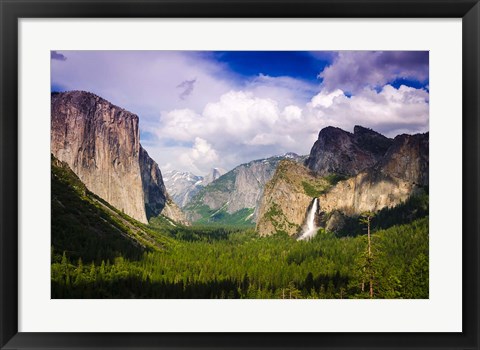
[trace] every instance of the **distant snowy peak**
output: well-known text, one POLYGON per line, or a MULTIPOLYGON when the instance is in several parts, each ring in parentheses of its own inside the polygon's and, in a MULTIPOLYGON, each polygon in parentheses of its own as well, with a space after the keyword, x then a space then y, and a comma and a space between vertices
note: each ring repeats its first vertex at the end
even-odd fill
POLYGON ((198 176, 192 173, 188 172, 181 172, 174 170, 163 172, 164 182, 169 182, 173 183, 178 182, 183 182, 185 181, 194 183, 198 181, 202 181, 203 177, 202 176, 198 176))
POLYGON ((299 155, 293 152, 288 152, 284 154, 283 157, 289 159, 296 159, 300 157, 299 155))
POLYGON ((183 207, 188 204, 191 198, 201 189, 217 179, 226 172, 222 169, 218 168, 212 168, 209 173, 204 176, 196 175, 190 172, 182 172, 175 170, 165 171, 163 174, 164 183, 170 196, 172 197, 173 201, 181 207, 183 207))
POLYGON ((201 184, 203 180, 203 176, 198 176, 192 173, 188 172, 181 172, 174 170, 163 172, 163 178, 167 191, 175 203, 181 207, 185 206, 189 201, 194 194, 202 187, 201 184))

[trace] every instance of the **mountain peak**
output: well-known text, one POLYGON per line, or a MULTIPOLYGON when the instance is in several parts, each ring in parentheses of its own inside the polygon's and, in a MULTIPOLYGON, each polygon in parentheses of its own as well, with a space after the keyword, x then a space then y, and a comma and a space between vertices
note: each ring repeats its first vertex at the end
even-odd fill
POLYGON ((209 184, 217 179, 222 176, 225 172, 223 169, 217 168, 215 167, 210 170, 210 172, 203 177, 202 185, 205 186, 209 184))
POLYGON ((367 128, 359 125, 355 125, 354 128, 354 135, 365 134, 371 134, 380 135, 379 133, 370 128, 367 128))
POLYGON ((321 129, 319 133, 319 139, 323 137, 324 138, 333 137, 336 135, 350 135, 352 134, 338 127, 331 126, 327 126, 327 127, 321 129))
POLYGON ((124 109, 97 95, 91 92, 80 90, 71 90, 71 91, 51 93, 52 106, 62 104, 66 106, 74 106, 84 117, 93 118, 101 114, 105 116, 109 114, 111 120, 113 116, 119 120, 124 119, 132 119, 138 125, 138 121, 139 119, 137 115, 124 109))
POLYGON ((352 176, 369 167, 376 163, 385 153, 391 144, 392 140, 370 129, 357 125, 355 125, 353 134, 337 127, 330 126, 322 129, 319 133, 318 139, 315 143, 305 164, 309 168, 316 173, 323 176, 328 174, 335 173, 343 175, 352 176))
POLYGON ((301 157, 299 155, 293 152, 286 152, 283 156, 283 157, 293 159, 297 159, 295 158, 301 157))

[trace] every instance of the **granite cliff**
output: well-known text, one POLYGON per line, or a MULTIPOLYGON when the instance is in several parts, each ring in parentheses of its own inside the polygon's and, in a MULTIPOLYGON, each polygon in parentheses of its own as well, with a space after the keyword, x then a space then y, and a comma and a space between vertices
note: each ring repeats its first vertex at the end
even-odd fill
MULTIPOLYGON (((91 191, 118 209, 141 222, 146 223, 150 217, 159 215, 171 202, 164 186, 160 170, 157 165, 139 143, 139 117, 91 93, 82 91, 72 91, 61 93, 53 93, 51 97, 51 153, 61 161, 66 163, 87 187, 91 191)), ((179 210, 168 210, 175 216, 170 218, 175 221, 187 222, 179 210)))
POLYGON ((265 159, 255 160, 245 164, 240 165, 220 177, 206 186, 196 193, 184 209, 189 220, 204 223, 228 223, 253 225, 256 221, 258 215, 258 211, 263 193, 265 184, 272 178, 280 161, 284 159, 290 159, 300 163, 304 161, 304 157, 291 153, 284 154, 286 155, 272 157, 265 159))
POLYGON ((320 131, 318 139, 314 144, 312 148, 309 156, 305 162, 306 166, 318 175, 322 176, 334 173, 349 176, 353 176, 377 163, 392 144, 392 140, 370 129, 355 125, 353 134, 336 127, 326 127, 320 131))
POLYGON ((315 173, 300 163, 289 160, 282 160, 279 164, 273 177, 265 186, 265 190, 260 204, 257 225, 257 229, 260 235, 269 235, 275 233, 285 233, 292 236, 297 234, 305 220, 307 209, 312 202, 312 198, 327 190, 330 186, 330 182, 326 179, 316 176, 315 173))
POLYGON ((160 169, 157 164, 140 145, 140 157, 139 162, 144 196, 145 210, 147 218, 155 217, 161 214, 181 224, 188 225, 188 221, 184 214, 176 204, 170 197, 166 190, 160 169))
POLYGON ((429 182, 429 132, 423 134, 409 135, 405 134, 399 135, 393 140, 393 143, 379 163, 375 170, 394 177, 401 179, 420 186, 428 186, 429 182))
POLYGON ((290 235, 298 234, 313 198, 319 198, 319 207, 317 215, 318 224, 328 230, 335 231, 341 228, 344 216, 356 216, 365 211, 376 211, 386 208, 392 208, 404 202, 413 195, 425 190, 428 185, 429 153, 428 142, 428 134, 402 135, 389 139, 371 130, 356 126, 353 135, 337 128, 326 128, 321 131, 304 166, 294 163, 281 163, 271 181, 267 183, 262 201, 257 228, 260 235, 268 235, 278 232, 285 232, 290 235))

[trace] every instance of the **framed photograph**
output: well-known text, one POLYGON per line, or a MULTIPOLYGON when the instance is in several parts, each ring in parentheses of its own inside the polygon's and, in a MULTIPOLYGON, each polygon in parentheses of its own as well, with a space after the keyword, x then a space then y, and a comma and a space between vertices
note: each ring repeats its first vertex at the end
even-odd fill
POLYGON ((321 1, 282 2, 180 1, 40 1, 2 1, 1 110, 1 271, 1 348, 280 348, 431 348, 478 349, 478 273, 479 5, 476 1, 321 1))

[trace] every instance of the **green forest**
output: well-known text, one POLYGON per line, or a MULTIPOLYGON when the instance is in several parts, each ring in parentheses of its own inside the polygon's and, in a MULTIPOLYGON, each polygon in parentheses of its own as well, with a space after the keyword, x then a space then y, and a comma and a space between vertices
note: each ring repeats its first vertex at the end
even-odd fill
POLYGON ((428 194, 413 198, 397 209, 378 213, 367 224, 363 218, 352 218, 346 231, 335 234, 321 229, 311 241, 298 241, 292 237, 279 234, 262 238, 251 228, 232 225, 228 227, 195 226, 191 227, 174 226, 168 219, 161 217, 153 219, 145 226, 112 207, 87 189, 66 164, 52 158, 52 205, 51 292, 52 298, 286 298, 384 298, 429 298, 428 194), (371 241, 369 246, 367 232, 367 225, 371 225, 371 241))

